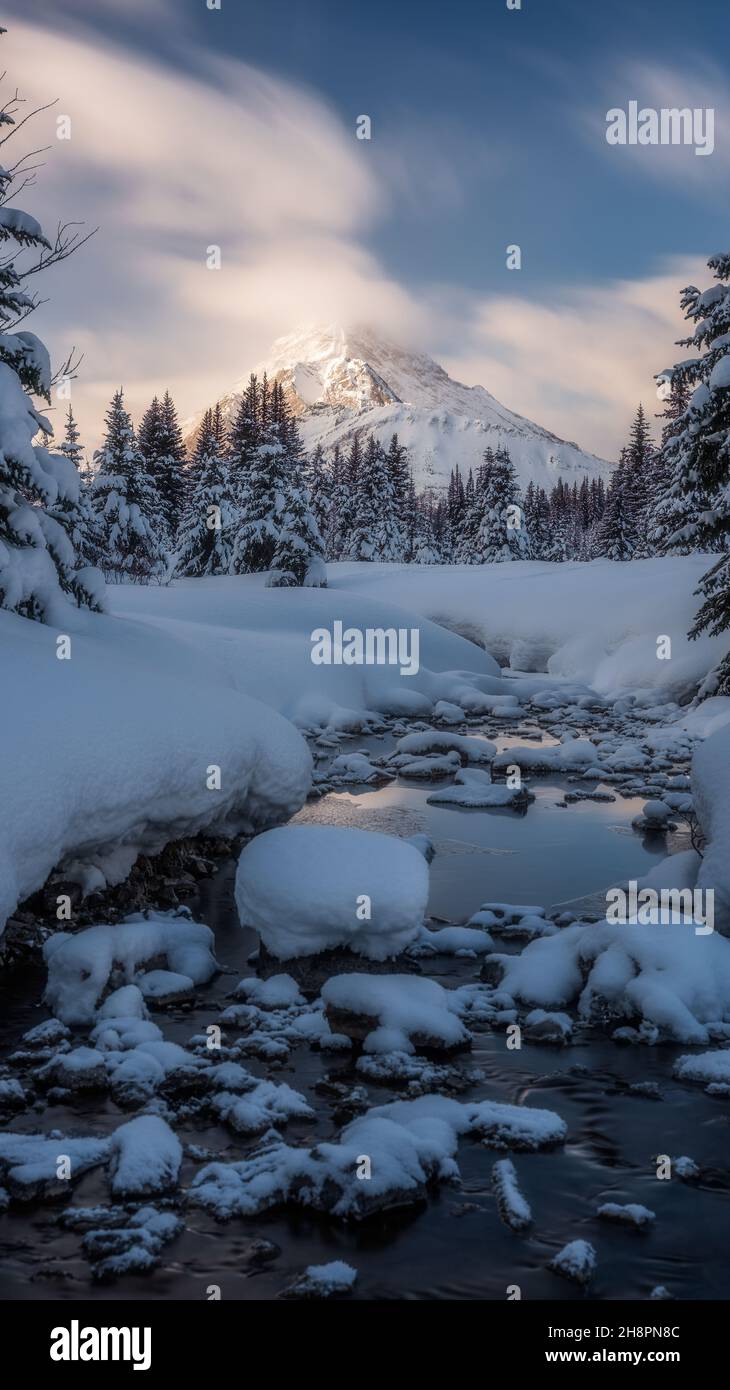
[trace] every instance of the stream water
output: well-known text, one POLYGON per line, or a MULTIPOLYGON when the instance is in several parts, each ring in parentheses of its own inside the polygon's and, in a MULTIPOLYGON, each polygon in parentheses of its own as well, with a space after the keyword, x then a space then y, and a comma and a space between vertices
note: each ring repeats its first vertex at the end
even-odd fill
MULTIPOLYGON (((516 1171, 535 1218, 531 1230, 516 1235, 500 1220, 490 1182, 496 1152, 468 1139, 460 1144, 461 1187, 443 1186, 422 1206, 350 1226, 297 1209, 219 1224, 198 1209, 186 1211, 186 1231, 163 1252, 161 1267, 150 1276, 128 1276, 111 1285, 94 1285, 76 1235, 58 1226, 54 1207, 34 1207, 0 1216, 0 1296, 7 1299, 50 1298, 205 1299, 209 1285, 219 1285, 223 1299, 274 1299, 305 1266, 342 1258, 358 1269, 355 1299, 505 1299, 508 1285, 519 1284, 523 1298, 568 1300, 587 1296, 546 1269, 547 1260, 568 1241, 581 1236, 596 1246, 599 1269, 589 1296, 600 1299, 644 1299, 657 1284, 683 1299, 720 1299, 730 1294, 727 1242, 730 1225, 730 1190, 724 1156, 728 1140, 728 1102, 672 1080, 672 1063, 686 1047, 621 1047, 596 1030, 583 1029, 567 1048, 524 1043, 521 1050, 506 1050, 504 1033, 476 1032, 468 1064, 485 1072, 468 1096, 551 1108, 567 1121, 569 1136, 563 1149, 515 1156, 516 1171), (657 1214, 647 1234, 596 1221, 595 1208, 603 1201, 641 1202, 657 1214), (659 1153, 692 1156, 703 1170, 700 1182, 658 1181, 653 1157, 659 1153), (254 1242, 264 1238, 280 1249, 269 1261, 256 1260, 254 1242), (657 1083, 656 1099, 630 1088, 645 1082, 657 1083)), ((424 830, 436 845, 431 874, 431 913, 450 921, 463 922, 486 900, 550 905, 605 892, 608 884, 645 873, 668 849, 665 837, 643 838, 630 828, 642 801, 582 802, 559 808, 567 783, 553 776, 530 783, 537 799, 525 813, 466 811, 426 805, 432 787, 400 780, 383 788, 335 792, 305 807, 296 820, 381 830, 406 836, 424 830)), ((253 972, 246 960, 257 944, 254 934, 239 928, 233 898, 234 860, 228 860, 201 888, 192 912, 215 930, 217 957, 227 971, 201 992, 194 1011, 154 1014, 169 1039, 184 1042, 215 1020, 236 979, 253 972)), ((316 1107, 316 1120, 291 1121, 284 1132, 294 1144, 332 1138, 338 1131, 329 1103, 314 1090, 324 1073, 360 1085, 351 1061, 303 1048, 277 1069, 252 1059, 249 1069, 300 1089, 316 1107)), ((24 1132, 107 1133, 124 1118, 111 1100, 92 1097, 20 1115, 7 1126, 24 1132)), ((24 1031, 48 1015, 39 1003, 43 982, 40 971, 17 977, 0 989, 0 1056, 6 1057, 24 1031)), ((179 1137, 233 1159, 249 1146, 218 1124, 199 1121, 179 1126, 179 1137)), ((478 978, 478 964, 472 959, 443 957, 421 962, 423 971, 446 985, 478 978)), ((74 1190, 75 1206, 109 1202, 104 1175, 88 1174, 74 1190)), ((372 753, 389 750, 388 738, 353 741, 372 753)), ((390 1088, 370 1085, 371 1104, 391 1099, 390 1088)), ((182 1181, 188 1183, 197 1166, 186 1157, 182 1181)))

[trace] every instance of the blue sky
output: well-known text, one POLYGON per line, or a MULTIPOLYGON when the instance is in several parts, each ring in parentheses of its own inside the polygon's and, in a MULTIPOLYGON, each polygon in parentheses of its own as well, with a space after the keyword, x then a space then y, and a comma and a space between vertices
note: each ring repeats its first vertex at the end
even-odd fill
POLYGON ((9 0, 5 59, 11 80, 74 110, 74 135, 68 150, 57 145, 27 210, 78 211, 101 228, 92 248, 58 272, 36 326, 59 352, 69 331, 87 352, 84 379, 77 388, 93 433, 113 372, 126 381, 134 406, 150 384, 177 390, 183 414, 196 409, 250 368, 273 338, 304 319, 370 317, 391 334, 415 340, 467 381, 480 381, 512 407, 609 456, 616 452, 633 400, 652 401, 652 374, 671 362, 682 327, 677 291, 727 239, 729 73, 718 55, 730 53, 730 8, 724 0, 527 0, 514 12, 501 0, 344 5, 336 0, 281 0, 275 5, 222 0, 219 13, 195 0, 9 0), (605 144, 605 112, 632 99, 649 106, 712 105, 716 112, 716 149, 707 159, 686 148, 615 148, 605 144), (207 241, 223 246, 223 271, 215 287, 197 271, 207 241), (149 134, 159 147, 161 191, 156 211, 153 168, 134 180, 149 134), (116 111, 102 160, 97 119, 116 111), (522 247, 523 269, 506 270, 505 246, 522 247), (371 116, 372 141, 355 140, 355 119, 371 116), (191 161, 201 170, 205 218, 196 203, 191 161))

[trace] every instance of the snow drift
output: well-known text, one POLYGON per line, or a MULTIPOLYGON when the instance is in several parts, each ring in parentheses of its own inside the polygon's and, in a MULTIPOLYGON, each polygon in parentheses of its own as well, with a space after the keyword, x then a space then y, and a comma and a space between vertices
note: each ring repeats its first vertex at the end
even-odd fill
POLYGON ((204 831, 227 834, 259 829, 286 819, 303 805, 310 785, 312 760, 297 730, 271 710, 241 694, 219 664, 207 665, 200 653, 140 624, 70 610, 66 632, 0 611, 0 644, 3 654, 3 718, 0 741, 3 816, 0 825, 0 930, 16 904, 42 885, 55 866, 62 865, 88 889, 123 879, 140 851, 156 852, 172 839, 204 831), (59 659, 58 635, 70 638, 70 659, 59 659), (210 789, 216 780, 213 769, 220 768, 220 789, 210 789))

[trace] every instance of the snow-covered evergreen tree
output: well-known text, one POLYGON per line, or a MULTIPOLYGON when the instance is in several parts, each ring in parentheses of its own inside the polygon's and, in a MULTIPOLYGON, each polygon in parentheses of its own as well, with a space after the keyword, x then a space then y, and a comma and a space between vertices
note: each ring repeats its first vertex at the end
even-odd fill
POLYGON ((94 455, 96 470, 91 492, 92 507, 97 520, 100 549, 99 564, 108 578, 118 582, 125 579, 141 582, 164 579, 167 569, 167 547, 169 536, 163 504, 138 445, 131 419, 124 405, 123 392, 121 387, 114 395, 105 418, 106 431, 102 447, 94 455))
MULTIPOLYGON (((673 471, 669 497, 686 508, 680 527, 668 536, 665 548, 671 551, 683 547, 720 552, 720 557, 706 573, 697 591, 703 600, 689 635, 694 638, 705 632, 716 635, 730 628, 730 419, 730 252, 712 256, 708 262, 717 282, 702 293, 694 285, 683 289, 681 303, 686 318, 696 325, 692 334, 679 342, 700 354, 673 367, 669 375, 693 390, 687 408, 662 450, 673 471)), ((728 655, 705 684, 704 693, 730 694, 730 659, 728 655)), ((658 376, 667 379, 666 371, 658 376)))
POLYGON ((626 477, 627 501, 632 513, 635 537, 634 554, 637 558, 648 555, 651 549, 649 538, 649 513, 651 504, 652 486, 656 450, 643 406, 639 404, 631 426, 629 440, 625 456, 627 473, 626 477))
POLYGON ((174 537, 179 525, 185 499, 187 458, 175 406, 167 390, 161 402, 156 395, 142 418, 138 433, 139 449, 145 461, 148 473, 159 495, 165 520, 170 537, 174 537))
POLYGON ((622 450, 621 459, 613 474, 607 491, 605 508, 601 522, 597 529, 593 551, 594 556, 620 561, 630 560, 636 547, 636 527, 633 498, 631 470, 626 450, 622 450))
POLYGON ((239 518, 231 564, 232 573, 245 573, 276 570, 275 583, 304 584, 310 562, 322 558, 323 546, 312 511, 311 500, 303 478, 303 451, 296 422, 288 408, 281 383, 270 386, 265 376, 253 394, 256 414, 253 418, 256 442, 244 475, 238 478, 239 518))
POLYGON ((326 462, 323 446, 319 442, 306 460, 303 471, 304 480, 310 494, 311 504, 318 530, 326 545, 326 535, 331 516, 332 500, 331 494, 332 484, 332 473, 326 462))
POLYGON ((325 544, 325 557, 330 560, 337 560, 341 557, 342 537, 342 519, 345 514, 349 494, 348 490, 346 461, 338 442, 335 446, 327 471, 328 477, 327 484, 328 510, 320 529, 325 544))
MULTIPOLYGON (((0 244, 3 249, 0 279, 0 606, 30 618, 62 626, 68 602, 100 611, 103 588, 100 574, 84 565, 74 549, 73 526, 65 523, 79 508, 80 478, 73 459, 32 442, 37 434, 48 441, 53 432, 49 421, 33 407, 31 393, 50 402, 51 372, 48 351, 33 332, 17 331, 17 324, 36 307, 37 300, 21 288, 26 277, 67 257, 83 239, 61 229, 52 246, 36 219, 19 208, 7 206, 16 185, 28 182, 22 158, 13 169, 0 168, 0 244)), ((20 99, 17 95, 2 108, 1 123, 6 130, 3 143, 11 138, 20 99)))
POLYGON ((278 537, 271 566, 276 576, 272 581, 279 587, 299 586, 308 583, 315 587, 323 587, 326 582, 324 563, 324 546, 316 521, 309 492, 303 480, 297 481, 295 474, 290 480, 287 488, 285 505, 277 517, 278 537))
MULTIPOLYGON (((240 504, 244 497, 256 451, 262 441, 262 427, 260 415, 260 387, 257 377, 252 374, 239 402, 238 408, 232 420, 226 439, 225 451, 230 463, 231 486, 235 497, 240 504)), ((211 426, 215 423, 211 415, 211 426)))
POLYGON ((467 563, 482 564, 529 558, 530 549, 524 509, 514 469, 507 449, 501 448, 494 452, 485 450, 484 461, 476 478, 473 514, 479 520, 475 531, 470 527, 468 554, 464 556, 467 563))
POLYGON ((237 517, 237 511, 233 500, 229 461, 221 457, 220 445, 212 411, 207 409, 198 436, 192 462, 193 486, 181 520, 175 562, 176 573, 187 576, 227 574, 230 570, 237 517))
POLYGON ((51 514, 64 528, 74 549, 79 564, 86 566, 98 565, 99 539, 96 519, 92 507, 84 459, 84 450, 80 440, 80 433, 70 404, 66 417, 64 438, 58 447, 60 453, 74 466, 78 479, 78 485, 72 496, 61 496, 50 510, 51 514))
POLYGON ((389 470, 386 454, 376 437, 372 434, 368 440, 359 473, 355 502, 353 531, 347 549, 347 558, 362 560, 396 560, 402 558, 404 551, 404 540, 400 524, 395 486, 389 470))

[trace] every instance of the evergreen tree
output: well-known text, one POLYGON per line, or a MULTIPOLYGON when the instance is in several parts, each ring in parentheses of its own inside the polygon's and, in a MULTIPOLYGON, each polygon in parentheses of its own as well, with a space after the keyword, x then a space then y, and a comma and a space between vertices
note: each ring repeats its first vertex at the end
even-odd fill
POLYGON ((593 551, 594 555, 619 561, 626 561, 632 557, 636 543, 636 534, 630 466, 627 451, 623 449, 620 461, 612 476, 606 496, 606 504, 602 519, 597 529, 593 551))
MULTIPOLYGON (((699 550, 716 550, 721 556, 704 576, 697 592, 703 600, 690 633, 693 639, 706 631, 715 636, 730 628, 730 409, 730 252, 712 256, 708 262, 717 282, 702 294, 694 285, 683 290, 681 303, 686 318, 695 324, 694 333, 679 344, 692 348, 701 355, 679 364, 671 374, 693 391, 686 410, 664 448, 672 469, 671 497, 689 505, 689 515, 677 532, 669 537, 667 549, 675 549, 678 542, 699 550)), ((730 658, 728 654, 705 685, 704 693, 730 694, 730 658)))
POLYGON ((332 480, 331 471, 326 462, 323 447, 319 442, 306 460, 303 476, 310 495, 313 512, 320 536, 324 539, 330 519, 332 502, 331 494, 332 480))
POLYGON ((338 537, 337 550, 338 558, 350 558, 355 526, 364 453, 361 432, 357 429, 352 437, 344 468, 343 484, 339 498, 338 511, 338 537))
POLYGON ((325 555, 327 559, 336 560, 341 559, 343 539, 343 518, 346 513, 349 497, 349 488, 347 478, 347 465, 338 442, 335 446, 329 468, 329 511, 322 530, 325 544, 325 555))
MULTIPOLYGON (((303 449, 296 423, 288 407, 280 383, 271 387, 265 375, 256 393, 254 422, 257 442, 244 475, 238 478, 240 518, 230 567, 235 574, 276 570, 272 583, 301 584, 305 581, 309 566, 322 557, 323 545, 312 511, 310 497, 302 476, 303 449)), ((213 436, 219 432, 215 412, 212 420, 213 436)))
MULTIPOLYGON (((47 440, 53 431, 47 419, 33 407, 32 393, 50 402, 51 372, 48 351, 34 332, 16 331, 18 323, 34 310, 38 301, 22 289, 25 278, 68 257, 84 238, 60 229, 52 246, 34 217, 9 203, 29 181, 23 157, 10 169, 0 167, 0 244, 3 249, 0 272, 0 606, 25 617, 64 626, 68 603, 101 611, 102 576, 80 563, 74 547, 74 524, 69 524, 80 505, 80 476, 72 458, 32 442, 36 434, 47 440), (17 261, 27 251, 29 259, 17 261)), ((4 128, 3 145, 12 137, 21 100, 16 94, 1 108, 0 123, 4 128)))
POLYGON ((80 441, 80 433, 70 404, 66 418, 64 439, 59 446, 59 451, 72 465, 77 475, 78 483, 72 495, 60 495, 49 512, 64 529, 73 547, 79 564, 86 566, 96 566, 99 552, 99 538, 97 534, 96 519, 92 509, 83 458, 84 451, 80 441))
POLYGON ((655 450, 643 407, 640 403, 631 426, 629 442, 626 453, 628 501, 632 511, 635 535, 634 554, 638 557, 651 553, 648 532, 655 450))
POLYGON ((494 453, 490 450, 485 451, 484 464, 480 469, 475 487, 475 506, 479 524, 470 545, 469 563, 482 564, 529 558, 529 541, 522 502, 514 468, 507 450, 501 447, 494 453))
POLYGON ((174 536, 178 528, 184 504, 187 481, 185 469, 187 458, 177 417, 177 412, 168 390, 161 402, 156 395, 142 418, 137 436, 139 450, 145 462, 147 472, 160 498, 162 511, 170 538, 174 536))
POLYGON ((278 518, 278 537, 272 563, 276 576, 275 582, 278 587, 310 584, 314 587, 323 587, 326 583, 326 573, 324 567, 324 546, 315 517, 310 494, 305 484, 294 475, 287 490, 285 505, 278 518))
POLYGON ((358 484, 355 500, 353 529, 347 552, 348 558, 363 560, 396 560, 402 558, 404 551, 404 541, 398 516, 397 499, 385 452, 375 436, 370 435, 358 474, 358 484))
POLYGON ((226 574, 230 571, 237 514, 232 494, 229 461, 221 457, 219 433, 216 429, 213 412, 209 409, 205 412, 196 443, 192 465, 193 487, 182 517, 176 557, 176 571, 183 576, 226 574))
POLYGON ((541 560, 560 560, 566 557, 556 540, 550 510, 550 504, 545 490, 531 482, 528 486, 525 496, 525 521, 528 535, 530 539, 530 553, 533 558, 541 560))
POLYGON ((124 405, 121 387, 114 395, 105 419, 106 432, 102 448, 93 455, 97 469, 91 492, 91 502, 96 517, 101 550, 99 562, 105 574, 116 581, 127 579, 137 581, 162 580, 167 570, 166 547, 168 532, 162 503, 137 442, 131 419, 124 405))

